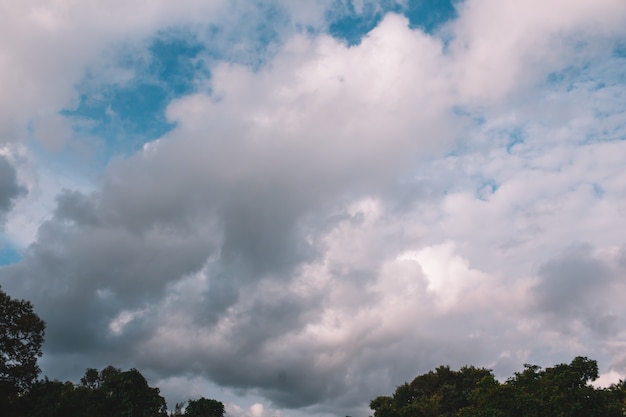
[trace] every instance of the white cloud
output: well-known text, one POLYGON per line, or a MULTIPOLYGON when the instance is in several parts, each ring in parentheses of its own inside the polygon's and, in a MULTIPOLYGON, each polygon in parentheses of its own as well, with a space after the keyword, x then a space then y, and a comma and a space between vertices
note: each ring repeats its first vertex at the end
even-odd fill
POLYGON ((280 417, 282 413, 279 411, 274 410, 265 408, 263 404, 259 403, 255 403, 249 407, 245 409, 241 407, 230 403, 225 406, 226 414, 230 417, 280 417))
POLYGON ((451 23, 449 29, 453 39, 450 46, 450 53, 456 56, 455 77, 461 98, 470 103, 480 103, 484 100, 499 100, 513 89, 525 90, 541 79, 547 71, 595 56, 607 56, 593 48, 579 48, 584 43, 593 45, 601 37, 608 35, 623 36, 626 7, 620 0, 605 0, 598 2, 556 0, 548 2, 537 1, 511 2, 492 0, 476 0, 459 3, 459 19, 451 23))

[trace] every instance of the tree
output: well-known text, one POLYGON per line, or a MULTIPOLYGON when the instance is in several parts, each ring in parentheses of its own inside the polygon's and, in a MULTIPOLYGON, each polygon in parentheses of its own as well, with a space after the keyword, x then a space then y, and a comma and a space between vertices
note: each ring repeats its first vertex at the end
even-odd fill
POLYGON ((80 382, 82 386, 90 389, 94 389, 99 388, 101 382, 100 373, 94 368, 88 368, 85 373, 84 377, 81 377, 80 382))
POLYGON ((27 415, 30 417, 77 417, 82 415, 83 404, 77 400, 76 391, 74 385, 70 382, 51 381, 46 379, 33 383, 21 402, 21 415, 27 415))
POLYGON ((584 357, 577 357, 569 364, 559 364, 545 370, 535 365, 524 365, 524 371, 516 373, 504 383, 498 382, 491 371, 482 368, 464 367, 457 371, 453 371, 447 366, 440 367, 398 387, 393 395, 377 397, 370 404, 375 417, 568 417, 623 417, 626 413, 626 385, 623 381, 606 389, 595 388, 589 383, 599 377, 597 362, 584 357))
MULTIPOLYGON (((374 417, 397 417, 398 415, 394 402, 393 398, 388 396, 379 396, 370 402, 370 407, 374 412, 374 417)), ((404 384, 405 386, 409 384, 404 384)))
POLYGON ((3 391, 12 386, 20 392, 28 388, 40 373, 40 369, 37 364, 37 360, 42 354, 41 348, 44 338, 45 323, 34 313, 32 305, 29 301, 13 299, 0 289, 0 384, 4 386, 3 391))
MULTIPOLYGON (((141 373, 137 369, 132 369, 128 371, 114 372, 107 376, 98 389, 104 393, 108 415, 124 417, 150 417, 167 416, 166 410, 167 410, 165 399, 161 396, 158 388, 149 387, 147 382, 141 373)), ((101 374, 110 369, 106 367, 101 374)))
MULTIPOLYGON (((524 365, 524 371, 516 373, 504 384, 500 385, 500 398, 509 398, 513 401, 500 401, 499 409, 507 411, 505 415, 513 417, 587 417, 591 416, 614 417, 622 416, 619 392, 613 389, 596 389, 589 383, 598 378, 599 374, 597 362, 580 356, 573 359, 570 364, 561 363, 549 368, 543 369, 535 365, 524 365)), ((493 400, 487 398, 489 403, 493 405, 493 400)))
POLYGON ((416 416, 431 417, 439 417, 443 416, 455 417, 462 409, 471 406, 471 396, 474 391, 484 379, 493 380, 493 375, 490 370, 466 366, 457 371, 453 371, 447 366, 440 366, 434 371, 416 377, 410 384, 406 383, 398 387, 392 397, 381 396, 374 399, 369 405, 374 411, 374 417, 412 417, 416 416))
MULTIPOLYGON (((458 415, 460 417, 512 417, 516 414, 512 413, 515 408, 514 389, 508 385, 499 383, 492 374, 484 377, 479 381, 471 392, 468 398, 470 404, 461 409, 458 415)), ((530 415, 525 416, 530 417, 530 415)))
POLYGON ((190 417, 223 417, 225 411, 223 403, 219 401, 212 399, 208 399, 201 397, 200 399, 194 400, 189 400, 188 404, 185 410, 185 416, 190 417))
POLYGON ((616 404, 615 408, 621 411, 623 416, 626 415, 626 380, 621 380, 616 384, 612 384, 608 390, 612 395, 615 400, 616 404))
POLYGON ((617 413, 613 403, 614 398, 608 390, 596 389, 589 384, 598 378, 599 374, 597 362, 580 356, 573 359, 570 364, 559 364, 545 370, 539 382, 542 414, 557 417, 618 416, 622 413, 617 413))

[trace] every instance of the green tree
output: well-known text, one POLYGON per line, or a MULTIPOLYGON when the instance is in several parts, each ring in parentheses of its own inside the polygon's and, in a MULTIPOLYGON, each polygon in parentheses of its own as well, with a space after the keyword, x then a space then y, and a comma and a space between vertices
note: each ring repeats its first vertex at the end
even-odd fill
POLYGON ((623 417, 626 413, 626 383, 622 382, 606 389, 595 388, 590 383, 599 376, 597 362, 584 357, 576 357, 570 364, 559 364, 545 370, 535 365, 525 365, 523 371, 516 373, 504 383, 497 382, 491 371, 483 368, 465 367, 456 372, 445 366, 417 377, 410 383, 406 383, 398 387, 393 395, 378 397, 369 403, 376 417, 545 417, 623 417))
POLYGON ((524 371, 514 373, 514 376, 507 380, 506 385, 513 389, 513 396, 515 399, 511 412, 512 416, 538 417, 542 415, 542 391, 541 382, 544 375, 544 371, 538 365, 524 364, 524 371))
POLYGON ((609 391, 610 391, 617 404, 615 407, 619 409, 623 413, 621 414, 626 416, 626 380, 620 380, 617 384, 613 384, 609 387, 609 391))
POLYGON ((461 410, 471 405, 471 395, 485 377, 493 379, 491 371, 486 369, 466 366, 457 371, 453 371, 447 366, 440 366, 434 371, 418 376, 410 383, 406 383, 398 387, 392 397, 379 396, 369 404, 374 411, 374 417, 456 417, 461 410))
POLYGON ((75 398, 75 386, 70 382, 51 381, 46 379, 33 383, 29 390, 23 397, 21 409, 24 414, 30 417, 76 417, 81 416, 81 405, 75 398))
POLYGON ((191 417, 223 417, 225 412, 224 405, 222 402, 212 399, 207 399, 203 397, 196 400, 189 400, 187 406, 185 410, 184 416, 191 417))
POLYGON ((80 382, 82 386, 91 389, 95 389, 100 387, 101 381, 101 374, 94 368, 88 368, 85 373, 84 377, 81 377, 80 382))
POLYGON ((393 398, 388 396, 379 396, 370 402, 370 407, 374 412, 374 417, 397 417, 398 413, 395 406, 393 398))
POLYGON ((13 299, 0 289, 0 379, 1 391, 5 392, 14 389, 21 392, 28 388, 37 377, 40 371, 36 361, 42 354, 41 349, 44 339, 45 323, 34 313, 32 304, 28 301, 13 299))
POLYGON ((505 384, 501 384, 495 379, 493 375, 489 375, 482 378, 476 385, 468 396, 469 404, 458 412, 459 417, 488 417, 511 417, 514 407, 513 388, 505 384))
POLYGON ((577 417, 600 416, 607 417, 620 414, 612 414, 611 398, 608 391, 594 388, 590 383, 598 378, 599 374, 597 362, 584 357, 575 357, 570 364, 559 364, 545 370, 539 384, 541 388, 542 414, 557 417, 577 417))
POLYGON ((598 378, 599 373, 596 361, 580 356, 573 359, 570 364, 561 363, 544 370, 535 365, 525 365, 524 371, 516 374, 507 381, 506 385, 512 388, 513 406, 510 411, 510 416, 537 417, 588 417, 592 416, 613 417, 622 416, 619 404, 619 395, 609 389, 596 389, 589 383, 598 378))
MULTIPOLYGON (((105 406, 108 415, 118 417, 154 417, 167 416, 167 411, 166 403, 158 388, 149 387, 147 382, 141 373, 137 369, 132 369, 128 371, 116 372, 109 373, 98 389, 104 394, 105 400, 105 406)), ((106 367, 101 374, 110 369, 106 367)))

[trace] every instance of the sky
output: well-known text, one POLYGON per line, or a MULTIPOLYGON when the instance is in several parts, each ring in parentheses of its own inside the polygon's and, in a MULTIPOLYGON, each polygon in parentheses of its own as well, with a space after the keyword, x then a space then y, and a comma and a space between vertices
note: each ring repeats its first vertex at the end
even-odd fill
POLYGON ((138 368, 170 404, 203 396, 225 402, 228 417, 281 417, 369 416, 369 401, 440 365, 488 367, 503 381, 528 363, 546 367, 584 355, 598 361, 603 385, 626 378, 626 46, 626 3, 622 0, 436 0, 179 0, 86 1, 68 0, 31 0, 0 2, 0 287, 12 297, 28 299, 47 325, 41 375, 76 382, 87 368, 138 368))

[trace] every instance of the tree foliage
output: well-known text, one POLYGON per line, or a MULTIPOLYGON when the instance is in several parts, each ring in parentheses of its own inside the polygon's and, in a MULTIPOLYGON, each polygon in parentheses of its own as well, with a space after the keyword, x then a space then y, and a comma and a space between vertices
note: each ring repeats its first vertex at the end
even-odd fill
POLYGON ((3 390, 14 389, 21 391, 25 390, 38 376, 40 369, 37 364, 37 360, 42 354, 41 349, 44 339, 45 323, 34 313, 32 304, 28 301, 13 299, 0 289, 0 384, 4 386, 3 390))
POLYGON ((196 400, 189 400, 189 401, 185 410, 184 416, 191 417, 223 417, 225 411, 223 403, 219 401, 212 399, 207 399, 203 397, 196 400))
MULTIPOLYGON (((10 413, 7 408, 2 409, 2 416, 17 417, 27 416, 32 417, 168 417, 165 399, 161 396, 158 388, 150 387, 142 374, 136 369, 124 371, 111 365, 99 371, 93 368, 87 369, 79 384, 69 382, 51 381, 47 379, 37 381, 20 397, 10 413)), ((183 402, 176 405, 170 416, 207 417, 224 417, 224 404, 218 400, 202 398, 195 400, 189 400, 185 408, 183 402)))
POLYGON ((615 417, 626 415, 626 388, 624 381, 605 389, 593 387, 590 383, 599 377, 597 362, 584 357, 577 357, 569 364, 559 364, 544 370, 535 365, 525 365, 524 370, 515 374, 504 383, 497 382, 490 370, 481 368, 465 367, 453 372, 447 367, 440 367, 433 371, 415 378, 410 384, 406 383, 398 387, 393 395, 378 397, 369 403, 376 417, 422 417, 439 416, 476 417, 615 417))
POLYGON ((440 366, 436 370, 417 377, 410 384, 406 383, 398 387, 392 397, 378 397, 370 403, 370 407, 375 411, 375 417, 452 416, 456 416, 459 410, 470 405, 470 394, 484 378, 493 379, 491 371, 482 368, 464 367, 457 371, 453 371, 447 366, 440 366))
POLYGON ((105 408, 113 415, 127 417, 149 417, 166 416, 167 409, 165 400, 160 394, 158 388, 149 387, 147 382, 141 373, 137 369, 132 369, 128 371, 118 372, 106 378, 99 388, 104 393, 105 399, 105 408))
POLYGON ((87 370, 79 385, 75 385, 70 382, 64 382, 44 380, 36 382, 22 398, 20 409, 21 413, 15 415, 25 415, 34 417, 167 417, 165 400, 159 393, 159 389, 150 387, 141 373, 135 369, 124 371, 110 366, 99 372, 92 368, 87 370))

